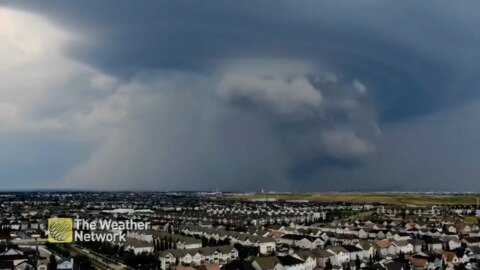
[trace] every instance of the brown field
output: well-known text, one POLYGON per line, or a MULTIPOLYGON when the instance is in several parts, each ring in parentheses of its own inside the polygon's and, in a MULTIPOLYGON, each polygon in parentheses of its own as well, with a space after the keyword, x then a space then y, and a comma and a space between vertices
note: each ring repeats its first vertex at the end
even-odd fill
POLYGON ((478 218, 474 216, 465 216, 464 218, 464 222, 468 224, 475 224, 479 222, 478 218))
POLYGON ((258 194, 238 194, 233 196, 234 199, 245 200, 264 198, 275 198, 279 200, 304 200, 320 202, 340 202, 363 203, 371 203, 378 202, 383 203, 409 205, 422 206, 434 204, 476 204, 477 200, 480 196, 468 195, 442 195, 418 194, 396 193, 276 193, 258 194))

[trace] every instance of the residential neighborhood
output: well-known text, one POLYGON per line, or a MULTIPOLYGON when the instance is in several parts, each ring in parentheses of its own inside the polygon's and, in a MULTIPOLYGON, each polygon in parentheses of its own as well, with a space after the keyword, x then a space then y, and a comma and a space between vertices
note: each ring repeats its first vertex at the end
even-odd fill
MULTIPOLYGON (((182 192, 171 193, 153 192, 32 192, 6 193, 1 193, 0 252, 0 269, 249 269, 262 270, 363 269, 414 270, 453 269, 479 269, 480 247, 479 206, 475 204, 469 205, 426 205, 420 206, 380 203, 312 202, 304 200, 288 200, 266 199, 242 200, 228 193, 182 192), (118 222, 146 222, 149 226, 143 229, 129 230, 102 228, 91 232, 97 235, 116 233, 126 236, 124 241, 81 241, 75 238, 72 243, 52 243, 49 239, 49 225, 48 220, 52 218, 69 218, 100 225, 106 220, 118 222)), ((87 231, 73 227, 74 233, 87 231)))
POLYGON ((0 0, 0 270, 480 270, 480 0, 146 0, 0 0))

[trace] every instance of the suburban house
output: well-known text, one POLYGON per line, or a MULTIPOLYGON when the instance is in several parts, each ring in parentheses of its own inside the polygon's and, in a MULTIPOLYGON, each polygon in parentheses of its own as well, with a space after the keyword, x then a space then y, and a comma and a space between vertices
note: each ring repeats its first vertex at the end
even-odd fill
POLYGON ((444 243, 444 247, 449 250, 452 250, 461 247, 461 242, 457 236, 444 236, 439 239, 444 243))
POLYGON ((310 270, 314 269, 317 265, 317 257, 313 251, 307 250, 303 250, 305 251, 300 251, 296 252, 291 256, 293 256, 301 260, 305 263, 305 268, 306 270, 310 270))
POLYGON ((306 270, 305 262, 299 258, 292 256, 288 255, 286 256, 276 256, 260 257, 255 259, 252 263, 252 267, 256 270, 306 270))
POLYGON ((358 257, 358 259, 363 260, 364 256, 363 249, 353 245, 342 245, 343 248, 348 251, 350 257, 350 261, 355 261, 358 257))
POLYGON ((74 261, 73 258, 65 258, 67 259, 63 259, 58 262, 57 267, 58 270, 73 270, 74 265, 74 261))
POLYGON ((424 247, 425 243, 423 240, 416 238, 412 239, 407 241, 411 244, 412 244, 413 248, 413 252, 418 252, 422 251, 423 247, 424 247))
POLYGON ((320 247, 323 247, 324 243, 324 242, 320 237, 316 237, 305 235, 298 235, 288 234, 276 239, 277 243, 283 243, 288 245, 291 246, 299 247, 305 249, 316 249, 320 247))
POLYGON ((409 254, 414 252, 413 249, 413 245, 407 241, 405 240, 399 240, 397 241, 392 241, 392 244, 395 248, 395 254, 403 253, 405 254, 409 254))
POLYGON ((348 251, 349 250, 347 250, 341 246, 333 246, 327 248, 327 251, 335 255, 333 257, 333 260, 330 262, 334 265, 341 265, 350 261, 350 255, 348 251))
POLYGON ((233 246, 225 245, 227 246, 208 247, 204 247, 196 249, 175 249, 163 251, 159 255, 161 267, 163 269, 167 269, 169 266, 182 264, 183 265, 187 265, 196 266, 201 265, 206 262, 214 263, 222 265, 226 264, 231 261, 238 258, 238 252, 233 246))
POLYGON ((376 254, 377 250, 376 246, 373 242, 369 241, 360 241, 356 246, 361 249, 362 249, 363 253, 363 257, 366 258, 374 257, 376 254))
POLYGON ((241 233, 233 231, 216 230, 205 228, 198 226, 186 225, 180 227, 180 231, 185 234, 197 236, 202 237, 209 239, 222 240, 228 239, 232 245, 236 243, 245 246, 258 247, 261 255, 269 254, 276 250, 276 243, 274 239, 270 237, 264 237, 247 233, 241 233))
POLYGON ((398 232, 393 235, 393 239, 399 241, 404 240, 408 240, 412 239, 410 235, 411 234, 406 233, 398 232))
POLYGON ((429 250, 442 249, 444 244, 440 239, 431 237, 433 238, 430 238, 426 239, 426 243, 429 250))
POLYGON ((260 257, 255 259, 252 263, 252 267, 256 270, 283 270, 283 266, 277 256, 270 256, 268 257, 260 257))
POLYGON ((335 254, 332 253, 324 249, 320 249, 318 250, 313 250, 312 253, 313 251, 316 256, 317 264, 318 267, 325 268, 328 262, 330 262, 331 263, 334 258, 335 254))
POLYGON ((202 247, 202 241, 199 239, 176 234, 172 234, 160 231, 148 230, 143 231, 137 231, 127 232, 127 237, 135 238, 144 241, 150 242, 157 241, 161 241, 170 243, 177 249, 191 249, 198 248, 202 247))
POLYGON ((468 246, 480 246, 480 237, 466 237, 462 239, 462 243, 464 243, 468 246))
POLYGON ((441 269, 443 264, 443 255, 435 253, 436 252, 430 251, 423 251, 415 254, 409 257, 409 259, 413 265, 414 269, 441 269))
POLYGON ((134 254, 149 253, 153 253, 154 251, 154 247, 152 242, 145 241, 134 238, 126 238, 126 240, 123 244, 125 250, 129 250, 133 251, 134 254))
POLYGON ((395 246, 393 246, 389 240, 386 239, 382 239, 384 240, 374 241, 375 246, 376 244, 377 253, 382 256, 394 254, 396 253, 396 249, 395 246))
POLYGON ((459 262, 459 258, 457 256, 455 252, 442 250, 434 250, 435 253, 441 255, 445 263, 446 263, 451 267, 453 268, 453 265, 458 263, 459 262))

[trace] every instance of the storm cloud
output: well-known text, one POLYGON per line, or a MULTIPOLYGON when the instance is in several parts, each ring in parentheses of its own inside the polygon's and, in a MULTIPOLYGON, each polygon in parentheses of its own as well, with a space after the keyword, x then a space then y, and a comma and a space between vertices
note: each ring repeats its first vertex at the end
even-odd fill
POLYGON ((284 60, 278 61, 269 59, 249 62, 247 66, 268 66, 265 72, 258 70, 244 70, 245 63, 230 63, 211 76, 200 76, 189 73, 155 71, 136 75, 129 83, 120 87, 107 99, 111 99, 118 95, 127 96, 129 106, 128 117, 105 140, 103 145, 84 163, 74 168, 63 178, 67 187, 75 187, 80 185, 95 186, 107 189, 114 185, 124 188, 136 189, 138 184, 156 186, 167 189, 173 189, 182 186, 200 190, 207 182, 210 186, 235 189, 240 181, 247 187, 268 186, 274 180, 277 186, 289 187, 295 185, 295 168, 306 162, 315 162, 326 158, 339 162, 346 160, 358 160, 374 150, 372 141, 375 115, 367 104, 362 104, 363 95, 350 83, 320 83, 318 79, 322 71, 308 68, 298 69, 305 64, 284 60), (102 179, 114 179, 114 181, 98 182, 99 175, 102 179), (280 63, 285 65, 278 70, 275 66, 280 63), (321 86, 327 88, 322 92, 321 86))
MULTIPOLYGON (((7 188, 52 188, 192 190, 243 190, 274 189, 282 190, 433 189, 439 178, 438 188, 462 190, 467 188, 452 187, 448 179, 459 177, 464 186, 475 185, 476 173, 459 173, 461 165, 453 163, 447 172, 433 149, 446 149, 450 160, 464 160, 467 165, 474 157, 464 148, 473 143, 475 136, 443 135, 456 120, 469 127, 474 109, 468 110, 478 100, 479 40, 478 3, 362 1, 348 4, 304 1, 220 2, 163 1, 138 4, 130 2, 66 2, 58 1, 32 2, 2 2, 0 9, 0 116, 3 152, 0 157, 1 178, 7 188), (410 154, 422 159, 420 167, 405 161, 410 154), (430 139, 424 145, 418 137, 430 139)), ((473 126, 468 134, 477 134, 473 126)))

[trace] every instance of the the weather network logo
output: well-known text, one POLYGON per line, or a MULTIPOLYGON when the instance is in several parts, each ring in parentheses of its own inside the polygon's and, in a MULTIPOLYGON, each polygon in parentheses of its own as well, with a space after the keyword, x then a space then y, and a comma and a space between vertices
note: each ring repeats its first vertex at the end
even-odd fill
POLYGON ((71 243, 73 240, 73 220, 70 218, 48 218, 48 242, 53 243, 71 243))

